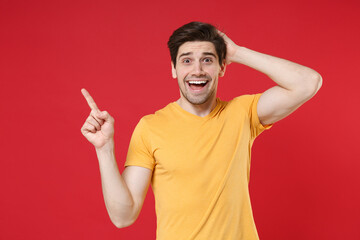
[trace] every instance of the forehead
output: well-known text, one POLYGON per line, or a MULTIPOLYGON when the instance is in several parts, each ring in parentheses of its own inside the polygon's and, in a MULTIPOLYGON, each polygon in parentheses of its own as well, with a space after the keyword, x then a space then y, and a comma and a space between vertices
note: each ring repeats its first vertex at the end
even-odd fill
POLYGON ((209 52, 214 54, 217 56, 214 44, 210 42, 206 41, 194 41, 190 42, 186 42, 179 47, 177 56, 180 56, 181 54, 188 53, 197 54, 201 54, 205 52, 209 52))

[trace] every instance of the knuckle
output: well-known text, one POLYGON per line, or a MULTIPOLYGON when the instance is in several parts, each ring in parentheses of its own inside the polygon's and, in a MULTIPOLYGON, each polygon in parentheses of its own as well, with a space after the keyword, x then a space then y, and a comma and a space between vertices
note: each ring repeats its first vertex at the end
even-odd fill
POLYGON ((87 122, 86 129, 91 130, 93 129, 93 124, 92 126, 89 122, 88 124, 87 122))
POLYGON ((96 116, 96 112, 93 110, 91 111, 89 116, 92 117, 96 116))

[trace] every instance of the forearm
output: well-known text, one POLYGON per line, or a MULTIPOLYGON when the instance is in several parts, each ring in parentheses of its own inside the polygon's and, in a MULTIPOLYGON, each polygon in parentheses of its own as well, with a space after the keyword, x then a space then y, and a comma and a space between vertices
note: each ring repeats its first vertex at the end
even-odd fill
POLYGON ((265 74, 269 77, 281 87, 287 90, 292 91, 301 91, 305 90, 310 91, 316 91, 320 88, 321 82, 321 76, 315 71, 309 68, 293 62, 287 60, 272 56, 261 53, 248 49, 244 47, 236 46, 236 53, 232 57, 231 62, 239 63, 250 67, 265 74))
POLYGON ((110 218, 114 224, 118 227, 123 227, 129 225, 133 214, 134 202, 132 198, 131 194, 123 178, 120 173, 115 159, 114 142, 112 141, 106 146, 101 149, 96 149, 97 157, 98 157, 100 170, 102 187, 105 204, 110 218))

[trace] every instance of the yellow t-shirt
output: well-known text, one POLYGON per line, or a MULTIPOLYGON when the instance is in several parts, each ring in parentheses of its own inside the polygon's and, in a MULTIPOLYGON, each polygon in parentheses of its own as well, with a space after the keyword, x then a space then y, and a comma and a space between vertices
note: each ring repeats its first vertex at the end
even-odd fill
POLYGON ((257 103, 261 94, 239 96, 228 102, 222 101, 217 97, 217 105, 210 114, 204 117, 200 117, 190 113, 181 108, 176 102, 172 102, 162 109, 141 119, 135 129, 131 140, 125 166, 134 165, 152 169, 153 173, 151 184, 155 198, 155 207, 157 218, 157 240, 255 240, 259 239, 253 218, 248 188, 249 180, 251 149, 254 139, 263 131, 273 125, 264 126, 260 123, 257 113, 257 103))

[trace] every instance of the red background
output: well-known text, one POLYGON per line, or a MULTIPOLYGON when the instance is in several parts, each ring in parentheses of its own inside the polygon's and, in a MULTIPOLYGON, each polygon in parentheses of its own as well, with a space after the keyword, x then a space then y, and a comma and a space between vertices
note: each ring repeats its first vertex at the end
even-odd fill
MULTIPOLYGON (((139 219, 130 227, 118 230, 108 218, 103 200, 97 159, 93 146, 82 136, 80 129, 90 111, 80 91, 84 87, 91 93, 101 110, 107 110, 115 119, 115 136, 117 160, 122 171, 131 134, 141 116, 154 112, 180 97, 176 80, 171 78, 170 59, 166 43, 173 30, 189 21, 198 20, 216 24, 236 43, 258 51, 291 60, 315 69, 323 76, 323 85, 317 95, 289 117, 275 124, 273 128, 259 136, 253 147, 250 188, 255 221, 261 239, 274 240, 340 239, 355 240, 360 239, 359 219, 360 213, 358 123, 359 107, 360 1, 175 1, 12 1, 0 0, 0 105, 1 109, 0 128, 1 165, 0 170, 1 193, 0 202, 0 239, 155 239, 156 223, 153 194, 150 187, 139 219)), ((266 76, 244 66, 233 64, 228 67, 225 77, 220 80, 218 95, 224 101, 243 94, 262 92, 275 84, 266 76)))

